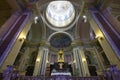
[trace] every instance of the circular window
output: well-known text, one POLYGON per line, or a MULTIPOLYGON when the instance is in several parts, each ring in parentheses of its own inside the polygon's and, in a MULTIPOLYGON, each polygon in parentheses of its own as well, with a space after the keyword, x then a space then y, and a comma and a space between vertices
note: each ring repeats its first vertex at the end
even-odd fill
POLYGON ((51 24, 56 27, 63 27, 69 25, 73 20, 75 16, 75 11, 73 5, 68 1, 53 1, 51 2, 50 2, 47 8, 46 13, 46 17, 50 24, 51 24))

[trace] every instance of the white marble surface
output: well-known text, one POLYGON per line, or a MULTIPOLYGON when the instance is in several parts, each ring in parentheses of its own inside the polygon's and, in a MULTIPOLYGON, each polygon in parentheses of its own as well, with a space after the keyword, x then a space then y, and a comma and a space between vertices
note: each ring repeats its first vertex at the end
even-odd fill
POLYGON ((69 72, 54 72, 56 73, 51 73, 51 76, 56 75, 66 75, 71 76, 71 73, 69 72))

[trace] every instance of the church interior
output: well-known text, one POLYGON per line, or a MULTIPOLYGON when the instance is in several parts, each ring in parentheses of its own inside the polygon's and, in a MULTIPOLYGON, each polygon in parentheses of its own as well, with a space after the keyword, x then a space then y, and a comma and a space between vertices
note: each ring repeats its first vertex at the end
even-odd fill
POLYGON ((5 80, 120 80, 120 0, 0 0, 0 79, 5 80))

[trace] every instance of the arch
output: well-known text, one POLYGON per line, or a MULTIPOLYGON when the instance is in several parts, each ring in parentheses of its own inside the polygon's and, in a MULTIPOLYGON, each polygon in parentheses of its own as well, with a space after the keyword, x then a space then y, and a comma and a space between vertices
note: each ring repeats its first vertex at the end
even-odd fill
POLYGON ((56 33, 58 34, 54 34, 53 37, 52 35, 49 41, 51 46, 55 48, 66 48, 70 46, 72 42, 72 40, 68 34, 62 33, 56 33))
POLYGON ((55 32, 51 34, 48 38, 48 40, 49 42, 51 38, 55 35, 59 33, 62 33, 68 35, 73 42, 74 39, 71 34, 68 34, 70 33, 59 31, 61 32, 55 32))

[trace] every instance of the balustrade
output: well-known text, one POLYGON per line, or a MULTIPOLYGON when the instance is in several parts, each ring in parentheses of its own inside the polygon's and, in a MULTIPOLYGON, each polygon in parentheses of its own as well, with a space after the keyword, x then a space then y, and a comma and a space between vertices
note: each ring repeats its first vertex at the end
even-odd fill
POLYGON ((104 74, 103 72, 105 79, 106 80, 120 80, 120 70, 117 70, 116 65, 111 65, 108 70, 104 71, 104 74))
POLYGON ((0 80, 119 80, 120 78, 120 70, 117 70, 116 66, 115 65, 111 65, 109 68, 109 70, 104 71, 102 76, 96 76, 82 77, 76 76, 62 75, 47 76, 28 76, 20 75, 18 71, 15 69, 14 70, 14 66, 10 66, 6 69, 2 75, 1 77, 0 75, 0 80))

